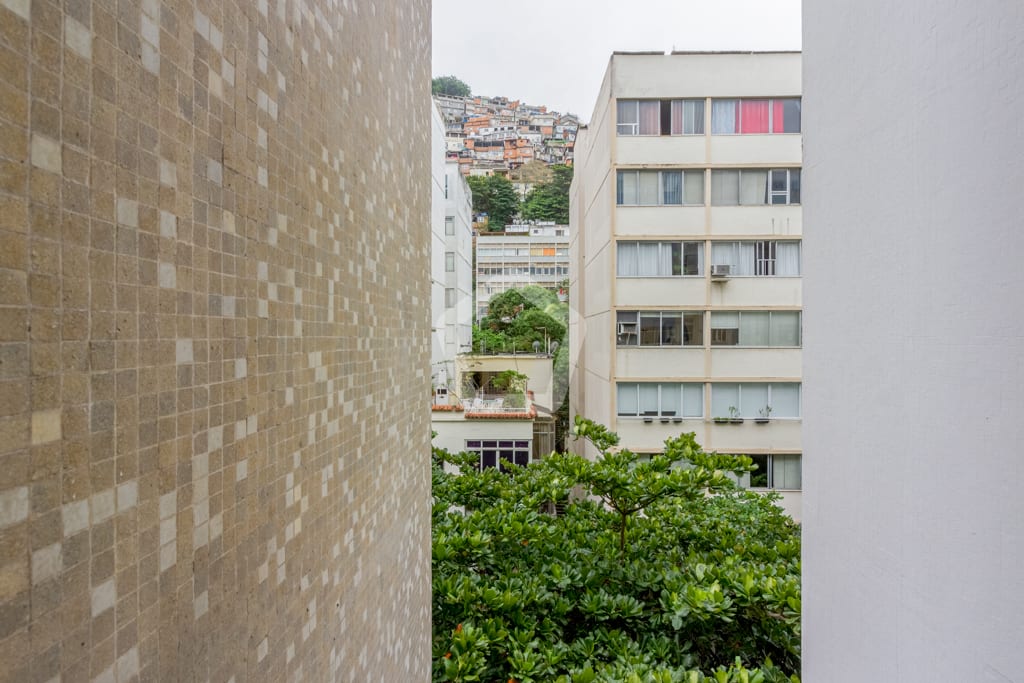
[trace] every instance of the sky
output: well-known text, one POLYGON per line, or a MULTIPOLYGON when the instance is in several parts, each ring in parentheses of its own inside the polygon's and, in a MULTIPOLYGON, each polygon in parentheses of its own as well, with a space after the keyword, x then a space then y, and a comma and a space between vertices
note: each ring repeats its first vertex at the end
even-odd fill
POLYGON ((797 50, 801 48, 800 0, 619 0, 433 0, 433 76, 455 75, 471 86, 473 94, 489 96, 501 95, 565 113, 572 112, 588 122, 612 51, 797 50))

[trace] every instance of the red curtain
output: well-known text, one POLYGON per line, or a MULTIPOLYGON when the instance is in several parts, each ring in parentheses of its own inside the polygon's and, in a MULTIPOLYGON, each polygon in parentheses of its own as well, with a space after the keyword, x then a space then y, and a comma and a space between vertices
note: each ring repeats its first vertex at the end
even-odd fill
POLYGON ((741 127, 740 132, 745 134, 754 133, 769 133, 769 102, 766 100, 742 100, 740 108, 741 113, 740 116, 741 127))
POLYGON ((778 100, 773 100, 773 110, 772 133, 785 133, 784 114, 784 101, 778 100))

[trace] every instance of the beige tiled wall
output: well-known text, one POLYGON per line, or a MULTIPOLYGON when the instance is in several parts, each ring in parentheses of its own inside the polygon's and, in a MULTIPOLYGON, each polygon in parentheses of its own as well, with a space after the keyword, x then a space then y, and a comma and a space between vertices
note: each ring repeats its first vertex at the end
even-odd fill
POLYGON ((409 681, 429 678, 428 271, 429 0, 199 0, 0 0, 0 681, 409 681))

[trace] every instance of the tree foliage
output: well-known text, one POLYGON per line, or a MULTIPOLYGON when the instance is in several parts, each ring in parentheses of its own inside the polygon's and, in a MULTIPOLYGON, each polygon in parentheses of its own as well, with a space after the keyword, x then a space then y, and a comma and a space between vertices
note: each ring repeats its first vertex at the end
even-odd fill
POLYGON ((474 214, 488 214, 488 230, 495 231, 503 229, 520 211, 520 200, 511 182, 503 175, 475 176, 467 176, 467 181, 472 192, 474 214))
POLYGON ((453 75, 443 76, 432 78, 432 95, 442 95, 468 97, 471 95, 471 90, 469 85, 453 75))
POLYGON ((473 334, 474 351, 511 352, 532 352, 534 341, 540 342, 544 351, 548 349, 543 345, 557 342, 563 346, 568 320, 562 318, 562 311, 556 295, 538 286, 529 286, 522 289, 509 290, 492 298, 488 304, 488 315, 481 319, 473 334), (546 312, 552 305, 556 307, 550 312, 546 312))
POLYGON ((592 681, 741 682, 776 683, 798 681, 800 633, 800 529, 766 496, 737 490, 727 472, 749 471, 750 458, 704 453, 690 433, 666 440, 664 453, 645 461, 627 450, 616 450, 617 436, 600 426, 577 417, 574 427, 577 436, 590 440, 601 453, 595 461, 568 454, 553 455, 524 468, 508 465, 509 472, 475 468, 476 456, 454 455, 435 449, 433 480, 433 644, 435 681, 498 681, 579 683, 592 681))
POLYGON ((527 220, 546 221, 552 221, 559 224, 568 224, 570 219, 569 212, 569 191, 573 176, 573 166, 555 165, 550 167, 553 175, 549 181, 536 184, 527 195, 523 203, 522 212, 523 218, 527 220))

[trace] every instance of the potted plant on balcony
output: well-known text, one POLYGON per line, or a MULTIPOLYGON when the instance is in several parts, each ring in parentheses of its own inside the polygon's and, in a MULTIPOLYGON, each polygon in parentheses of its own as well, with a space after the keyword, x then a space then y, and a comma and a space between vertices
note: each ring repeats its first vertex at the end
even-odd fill
POLYGON ((758 411, 759 415, 754 421, 758 424, 767 424, 770 420, 770 416, 772 409, 770 405, 766 405, 766 406, 758 411))
POLYGON ((734 406, 729 406, 729 415, 730 413, 729 422, 731 424, 741 424, 744 422, 744 418, 739 414, 739 410, 734 406))

